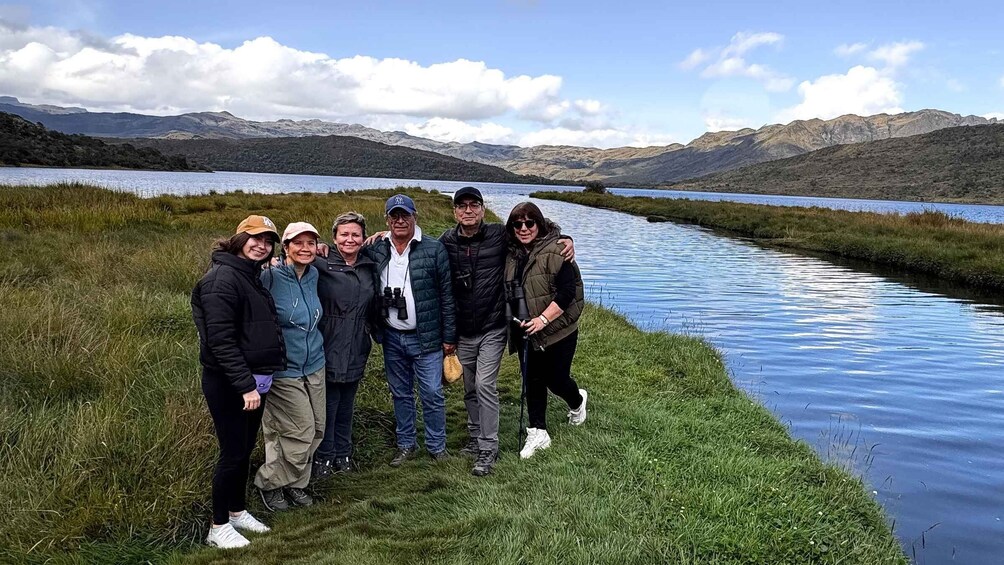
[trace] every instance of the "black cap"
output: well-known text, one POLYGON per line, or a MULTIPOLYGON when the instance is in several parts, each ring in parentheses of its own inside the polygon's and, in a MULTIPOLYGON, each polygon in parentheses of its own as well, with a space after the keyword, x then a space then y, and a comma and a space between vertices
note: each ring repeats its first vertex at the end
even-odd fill
POLYGON ((468 197, 476 199, 479 203, 483 204, 484 202, 481 192, 477 188, 470 186, 466 186, 457 190, 453 197, 454 204, 458 204, 462 198, 468 197))

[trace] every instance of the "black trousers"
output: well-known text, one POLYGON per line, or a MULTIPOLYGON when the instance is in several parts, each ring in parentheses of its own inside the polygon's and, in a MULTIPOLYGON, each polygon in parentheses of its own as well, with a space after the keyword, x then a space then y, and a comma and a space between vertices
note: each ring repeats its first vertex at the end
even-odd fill
POLYGON ((578 386, 571 376, 570 371, 577 343, 578 330, 541 351, 535 351, 533 347, 529 348, 527 363, 527 403, 529 418, 529 427, 546 429, 546 415, 548 390, 563 399, 572 410, 581 406, 582 398, 578 390, 578 386))
POLYGON ((352 426, 355 400, 360 381, 348 383, 326 381, 326 418, 324 436, 313 456, 314 461, 330 460, 339 457, 349 457, 353 454, 352 443, 352 426))
POLYGON ((243 410, 244 404, 242 396, 231 387, 223 375, 204 372, 202 378, 202 387, 213 421, 220 448, 219 456, 213 476, 212 491, 213 523, 217 525, 229 524, 229 513, 246 510, 246 493, 249 476, 250 456, 255 446, 260 428, 267 394, 263 395, 260 407, 256 410, 248 412, 243 410))

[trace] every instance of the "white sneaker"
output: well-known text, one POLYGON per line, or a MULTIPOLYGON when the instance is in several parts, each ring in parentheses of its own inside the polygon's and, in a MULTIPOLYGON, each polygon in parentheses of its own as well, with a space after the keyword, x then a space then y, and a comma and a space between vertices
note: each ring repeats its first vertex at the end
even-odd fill
POLYGON ((530 457, 538 450, 549 448, 551 444, 551 439, 546 429, 531 428, 527 428, 527 437, 523 448, 520 453, 521 459, 526 459, 530 457))
POLYGON ((256 518, 247 511, 246 510, 236 516, 231 515, 229 521, 230 525, 239 530, 245 530, 257 533, 265 533, 270 531, 270 528, 256 518))
POLYGON ((208 535, 205 541, 208 545, 223 549, 228 549, 244 547, 250 544, 250 541, 238 532, 230 523, 217 527, 211 527, 208 535))
POLYGON ((587 418, 586 406, 588 395, 585 389, 580 388, 579 392, 582 397, 582 401, 580 407, 568 412, 568 420, 571 425, 581 425, 587 418))

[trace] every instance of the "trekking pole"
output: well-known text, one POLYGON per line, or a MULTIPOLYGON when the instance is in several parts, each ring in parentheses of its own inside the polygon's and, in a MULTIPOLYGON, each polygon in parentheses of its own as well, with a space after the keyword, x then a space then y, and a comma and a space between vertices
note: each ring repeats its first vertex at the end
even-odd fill
POLYGON ((517 449, 522 444, 524 415, 524 409, 526 393, 527 381, 528 341, 525 337, 520 358, 521 376, 520 418, 519 423, 517 449))

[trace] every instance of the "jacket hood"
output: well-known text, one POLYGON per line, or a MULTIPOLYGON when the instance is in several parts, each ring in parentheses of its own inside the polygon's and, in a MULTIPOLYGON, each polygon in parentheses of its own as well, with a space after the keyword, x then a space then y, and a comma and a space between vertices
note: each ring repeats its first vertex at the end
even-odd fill
POLYGON ((264 264, 272 258, 270 257, 260 261, 252 261, 224 251, 214 251, 211 258, 212 262, 229 266, 235 269, 252 275, 256 275, 264 264))

